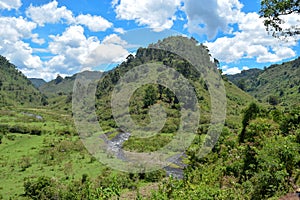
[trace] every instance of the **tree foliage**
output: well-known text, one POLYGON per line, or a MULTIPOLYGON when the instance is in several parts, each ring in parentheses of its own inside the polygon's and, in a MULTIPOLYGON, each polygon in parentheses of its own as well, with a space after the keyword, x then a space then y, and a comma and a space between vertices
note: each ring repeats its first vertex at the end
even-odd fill
POLYGON ((283 24, 285 23, 283 16, 285 16, 294 13, 300 13, 300 1, 298 0, 262 0, 261 3, 260 16, 264 18, 265 18, 264 23, 264 24, 269 32, 274 32, 271 34, 275 37, 299 35, 300 33, 300 27, 298 26, 292 26, 288 28, 284 28, 283 24))

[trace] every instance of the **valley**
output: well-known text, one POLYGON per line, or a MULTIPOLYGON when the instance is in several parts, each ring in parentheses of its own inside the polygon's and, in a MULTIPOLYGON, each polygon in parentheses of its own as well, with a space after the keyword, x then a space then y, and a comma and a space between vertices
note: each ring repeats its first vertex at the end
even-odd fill
MULTIPOLYGON (((213 142, 213 138, 207 139, 210 130, 213 105, 211 91, 215 86, 209 84, 202 72, 197 71, 189 61, 174 53, 156 48, 160 46, 177 49, 188 46, 202 53, 194 55, 204 60, 210 60, 209 52, 203 44, 199 45, 195 39, 173 35, 145 48, 139 48, 134 56, 130 55, 114 69, 104 72, 93 72, 87 71, 64 78, 60 76, 49 82, 36 79, 28 79, 3 57, 0 58, 0 199, 176 199, 276 199, 300 187, 300 79, 300 66, 299 59, 278 65, 274 65, 262 70, 249 70, 233 76, 222 75, 218 68, 218 63, 216 59, 211 64, 220 77, 226 91, 225 98, 226 117, 218 139, 207 155, 202 156, 202 147, 208 141, 213 142), (174 91, 160 84, 144 84, 132 93, 128 105, 128 111, 134 123, 142 127, 151 124, 154 117, 151 113, 155 104, 164 108, 166 119, 161 129, 149 137, 139 137, 139 131, 127 132, 125 128, 118 125, 111 101, 120 80, 131 71, 141 65, 149 67, 166 66, 180 73, 192 87, 199 105, 199 122, 195 130, 195 137, 182 156, 170 165, 158 170, 149 172, 141 171, 137 173, 117 171, 90 152, 85 146, 75 119, 78 109, 86 113, 78 118, 84 122, 95 122, 95 117, 102 130, 94 135, 98 138, 104 138, 111 151, 116 153, 111 156, 126 162, 126 152, 131 152, 149 154, 162 148, 180 134, 182 115, 182 110, 193 110, 180 102, 174 91), (74 86, 77 76, 90 77, 102 77, 86 86, 95 86, 96 92, 92 99, 95 106, 89 107, 89 102, 82 101, 79 108, 74 108, 74 86)), ((91 88, 80 85, 77 92, 82 95, 91 88)), ((193 102, 192 96, 186 95, 186 102, 193 102)), ((89 123, 82 129, 89 133, 89 123)), ((173 81, 175 85, 177 79, 170 72, 173 81)), ((118 115, 123 116, 127 113, 122 110, 118 115)), ((180 86, 180 91, 188 90, 180 86)), ((172 154, 178 151, 171 149, 172 154)))

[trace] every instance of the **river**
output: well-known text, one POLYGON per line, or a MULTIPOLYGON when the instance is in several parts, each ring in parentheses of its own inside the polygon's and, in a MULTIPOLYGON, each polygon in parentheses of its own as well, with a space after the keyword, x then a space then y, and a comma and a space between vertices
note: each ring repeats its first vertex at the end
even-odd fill
MULTIPOLYGON (((107 145, 107 151, 114 153, 115 157, 123 161, 127 161, 127 160, 122 149, 122 146, 124 142, 130 138, 130 133, 124 132, 122 132, 118 134, 115 137, 110 140, 106 138, 112 133, 108 133, 107 132, 106 137, 101 137, 105 142, 107 145)), ((183 163, 182 158, 186 156, 185 154, 181 155, 182 154, 178 154, 169 159, 168 161, 173 163, 171 167, 171 165, 164 167, 167 176, 171 176, 178 179, 183 179, 184 173, 184 169, 187 165, 183 163)))

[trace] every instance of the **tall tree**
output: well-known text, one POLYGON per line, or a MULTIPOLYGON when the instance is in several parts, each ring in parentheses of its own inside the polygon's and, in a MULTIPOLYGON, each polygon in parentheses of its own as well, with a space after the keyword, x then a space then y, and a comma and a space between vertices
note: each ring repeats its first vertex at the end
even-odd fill
POLYGON ((285 37, 289 36, 300 35, 300 26, 294 25, 288 28, 284 28, 284 24, 285 22, 282 17, 286 15, 289 15, 293 13, 299 14, 300 12, 300 0, 262 0, 261 2, 260 17, 261 17, 265 18, 264 23, 266 27, 267 31, 272 32, 273 37, 285 37))

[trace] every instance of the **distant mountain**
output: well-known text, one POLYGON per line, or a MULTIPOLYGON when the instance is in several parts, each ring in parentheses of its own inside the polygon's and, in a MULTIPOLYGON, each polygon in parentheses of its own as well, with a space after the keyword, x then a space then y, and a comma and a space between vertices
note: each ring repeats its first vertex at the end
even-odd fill
POLYGON ((254 69, 248 70, 236 75, 228 75, 227 78, 239 87, 253 96, 262 102, 266 102, 272 105, 280 104, 284 106, 289 105, 299 105, 300 93, 300 58, 295 59, 295 60, 279 64, 272 65, 264 70, 254 69))
POLYGON ((102 74, 102 72, 94 71, 85 71, 73 75, 73 76, 62 78, 59 74, 55 79, 40 86, 39 89, 42 93, 49 97, 53 97, 65 95, 68 95, 72 93, 73 89, 74 82, 78 74, 90 76, 101 74, 102 74))
POLYGON ((47 82, 45 80, 38 78, 29 78, 29 79, 36 88, 38 88, 45 84, 47 82))
POLYGON ((47 104, 46 98, 37 90, 28 78, 21 73, 23 72, 18 71, 15 66, 8 61, 4 56, 0 56, 0 106, 16 106, 43 105, 47 104))
POLYGON ((229 80, 234 83, 241 89, 248 92, 248 91, 252 89, 253 88, 249 88, 250 85, 255 85, 255 83, 254 83, 256 79, 263 71, 263 70, 255 68, 247 70, 244 70, 240 73, 232 75, 226 75, 229 80), (249 82, 246 83, 246 80, 249 82), (247 83, 250 82, 252 83, 250 84, 251 83, 247 83))

